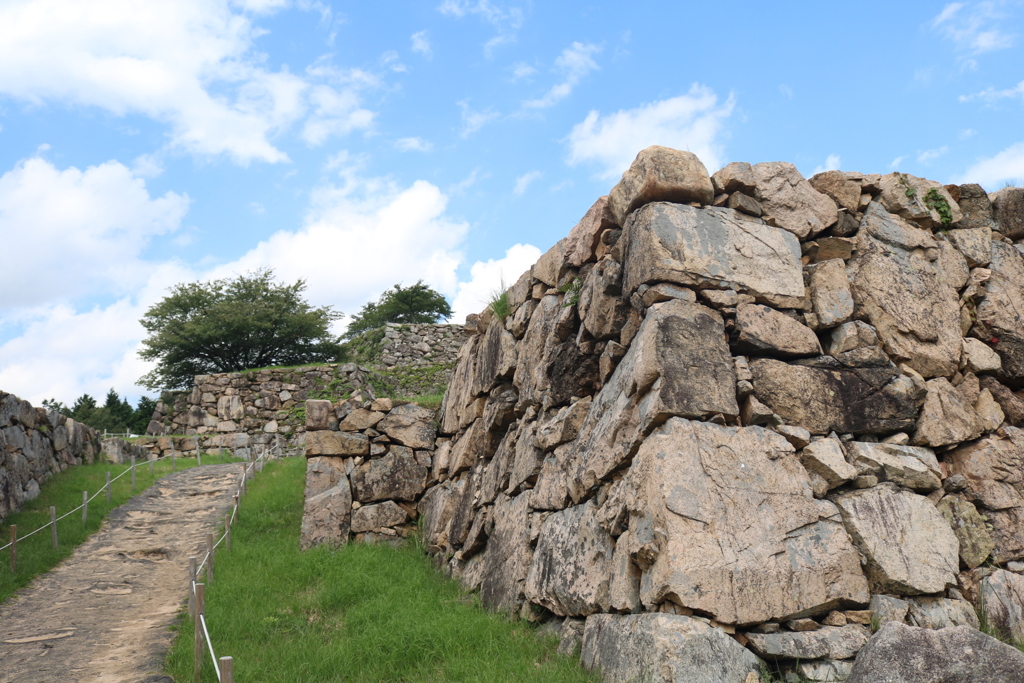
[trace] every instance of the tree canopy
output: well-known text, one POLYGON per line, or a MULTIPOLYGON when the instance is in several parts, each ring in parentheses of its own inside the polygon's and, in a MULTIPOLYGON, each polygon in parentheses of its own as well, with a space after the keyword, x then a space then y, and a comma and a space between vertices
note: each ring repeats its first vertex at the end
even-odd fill
POLYGON ((126 399, 121 398, 112 387, 108 392, 104 404, 100 407, 92 396, 84 394, 75 401, 71 409, 56 399, 42 400, 43 406, 68 416, 77 421, 101 431, 105 430, 114 433, 123 433, 144 434, 155 409, 156 403, 153 399, 145 396, 140 397, 137 408, 133 409, 126 399))
POLYGON ((425 284, 421 280, 408 287, 397 284, 383 293, 376 303, 372 302, 365 304, 359 312, 353 316, 343 337, 350 339, 370 330, 384 326, 387 322, 407 324, 414 323, 420 324, 433 323, 448 319, 453 313, 445 297, 425 284))
POLYGON ((170 294, 148 310, 140 322, 149 334, 138 353, 142 359, 158 361, 156 368, 141 378, 140 383, 152 389, 174 389, 190 386, 194 375, 233 371, 277 365, 293 365, 335 361, 341 353, 339 339, 330 333, 331 323, 343 315, 329 307, 313 307, 304 300, 305 281, 301 279, 290 285, 276 283, 272 269, 262 269, 231 279, 179 284, 173 287, 170 294))

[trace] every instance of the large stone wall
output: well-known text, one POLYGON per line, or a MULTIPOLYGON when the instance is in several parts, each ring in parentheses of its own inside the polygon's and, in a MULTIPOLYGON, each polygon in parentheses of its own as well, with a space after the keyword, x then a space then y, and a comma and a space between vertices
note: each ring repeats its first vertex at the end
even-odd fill
POLYGON ((982 604, 989 624, 1007 636, 1024 637, 1024 396, 1024 241, 1024 188, 1007 188, 990 197, 977 185, 949 186, 903 174, 871 175, 830 171, 805 180, 791 163, 730 164, 710 177, 695 155, 662 148, 644 150, 619 184, 507 291, 511 313, 503 320, 486 311, 466 322, 473 335, 463 347, 441 411, 434 449, 406 444, 399 427, 428 436, 429 417, 415 413, 394 421, 369 403, 328 405, 307 437, 307 522, 327 535, 303 541, 343 543, 356 528, 370 539, 398 535, 420 514, 425 544, 443 567, 494 609, 557 625, 567 650, 579 644, 583 663, 611 680, 698 680, 751 683, 762 660, 812 680, 878 681, 888 659, 920 662, 922 675, 964 667, 958 644, 971 641, 977 669, 1002 675, 958 680, 1024 680, 1024 655, 976 631, 982 604))
POLYGON ((93 463, 108 445, 119 453, 131 453, 132 446, 118 439, 104 440, 99 432, 64 415, 36 407, 12 394, 0 391, 0 520, 20 510, 25 501, 33 499, 39 494, 40 486, 54 474, 74 465, 93 463))
POLYGON ((381 343, 382 347, 379 363, 383 368, 408 367, 424 367, 434 365, 454 365, 460 347, 468 336, 462 325, 432 324, 407 324, 387 323, 384 329, 384 338, 381 343))

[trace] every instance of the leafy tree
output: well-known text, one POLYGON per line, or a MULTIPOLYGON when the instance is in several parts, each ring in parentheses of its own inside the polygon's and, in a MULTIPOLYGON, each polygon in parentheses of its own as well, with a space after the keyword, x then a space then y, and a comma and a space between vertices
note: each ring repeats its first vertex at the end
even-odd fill
POLYGON ((141 396, 136 408, 133 413, 132 419, 129 425, 129 432, 136 434, 145 434, 147 428, 155 410, 157 403, 154 399, 145 396, 141 396))
POLYGON ((292 365, 334 361, 342 351, 337 338, 330 334, 330 324, 343 315, 327 307, 312 307, 301 296, 307 284, 301 279, 290 285, 275 283, 272 269, 262 269, 232 279, 178 284, 162 301, 151 307, 140 321, 149 334, 139 354, 142 359, 158 361, 156 368, 141 378, 140 383, 150 388, 184 388, 192 382, 194 375, 280 365, 292 365))
POLYGON ((447 320, 453 313, 445 297, 420 281, 406 288, 398 284, 384 292, 376 303, 370 302, 364 305, 360 312, 354 315, 344 335, 345 338, 351 339, 367 331, 384 326, 388 322, 405 324, 416 323, 434 323, 440 320, 447 320))
POLYGON ((51 410, 55 410, 95 429, 115 433, 123 433, 144 434, 155 409, 156 401, 146 396, 140 397, 137 408, 133 409, 127 401, 119 396, 113 388, 108 393, 103 406, 98 406, 96 400, 88 394, 84 394, 76 400, 70 409, 61 402, 54 399, 45 399, 42 404, 51 410))

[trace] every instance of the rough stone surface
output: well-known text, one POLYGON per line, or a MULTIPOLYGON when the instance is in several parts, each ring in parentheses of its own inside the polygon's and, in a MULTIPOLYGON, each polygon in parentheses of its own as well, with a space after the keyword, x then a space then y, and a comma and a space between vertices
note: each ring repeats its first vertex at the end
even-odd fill
POLYGON ((830 259, 807 267, 805 271, 810 293, 811 306, 816 322, 815 328, 830 328, 848 321, 854 313, 855 304, 848 280, 845 263, 839 259, 830 259))
POLYGON ((752 171, 756 179, 757 189, 765 216, 772 218, 778 226, 790 232, 802 240, 815 235, 836 223, 838 217, 836 204, 831 198, 815 189, 799 172, 794 165, 786 162, 767 162, 753 165, 752 171))
POLYGON ((762 661, 723 632, 695 619, 684 616, 664 614, 613 615, 599 614, 588 617, 584 631, 581 658, 584 667, 601 673, 605 681, 612 683, 627 683, 631 681, 649 681, 653 683, 747 683, 749 674, 758 670, 762 661))
POLYGON ((851 673, 845 683, 1016 683, 1024 679, 1024 653, 995 639, 967 626, 960 626, 938 630, 925 629, 890 621, 874 634, 858 655, 851 673))
POLYGON ((357 456, 369 454, 369 440, 364 434, 347 432, 318 431, 307 433, 305 441, 305 453, 307 458, 318 456, 357 456))
POLYGON ((373 459, 357 468, 352 473, 352 489, 355 500, 365 503, 389 499, 405 501, 415 501, 425 488, 429 471, 425 466, 417 462, 411 450, 407 448, 397 452, 396 448, 383 457, 373 459))
POLYGON ((708 172, 697 156, 691 153, 658 146, 653 146, 642 150, 611 192, 609 198, 612 211, 618 224, 625 225, 626 218, 635 210, 648 203, 661 201, 679 203, 697 202, 704 205, 712 203, 714 193, 708 172))
POLYGON ((837 439, 822 439, 807 445, 800 451, 799 456, 800 461, 808 471, 817 474, 827 483, 829 489, 834 488, 854 479, 858 474, 857 469, 846 460, 842 445, 837 439))
POLYGON ((744 304, 736 308, 736 345, 738 349, 764 355, 786 357, 816 356, 821 354, 822 350, 817 337, 812 330, 794 319, 766 306, 755 304, 744 304))
POLYGON ((985 519, 979 514, 975 506, 962 495, 957 494, 944 496, 937 506, 957 536, 961 561, 970 569, 980 566, 991 554, 995 547, 995 543, 987 528, 985 519))
POLYGON ((669 598, 683 606, 709 614, 721 623, 744 624, 824 613, 845 602, 867 603, 867 585, 856 553, 832 503, 811 498, 808 477, 785 438, 758 427, 730 428, 673 418, 644 441, 626 478, 631 528, 642 544, 650 544, 640 588, 642 603, 650 609, 669 598))
POLYGON ((1024 238, 1024 188, 1014 187, 1007 187, 996 192, 993 204, 993 212, 1000 232, 1013 240, 1019 240, 1024 238))
POLYGON ((434 411, 409 403, 395 408, 383 419, 378 423, 378 429, 389 436, 395 442, 416 449, 433 448, 436 431, 433 423, 434 417, 434 411))
POLYGON ((941 217, 935 209, 928 206, 925 200, 926 195, 934 189, 948 204, 952 214, 952 224, 959 221, 964 217, 958 205, 947 189, 937 182, 901 173, 891 173, 882 177, 880 183, 881 194, 879 200, 886 210, 929 230, 943 228, 941 217), (913 192, 908 196, 908 191, 913 192))
POLYGON ((988 228, 977 228, 975 229, 960 229, 948 231, 946 237, 949 241, 964 257, 969 268, 988 266, 991 259, 992 247, 992 231, 988 228))
POLYGON ((959 565, 957 538, 944 518, 926 498, 888 483, 835 496, 834 501, 840 510, 846 529, 867 561, 866 570, 874 592, 908 595, 936 593, 955 583, 959 565))
POLYGON ((526 583, 525 592, 527 598, 560 616, 585 616, 601 611, 608 611, 610 606, 609 583, 614 545, 611 536, 597 523, 596 506, 593 501, 553 513, 547 517, 541 530, 526 583))
POLYGON ((390 500, 379 504, 362 506, 352 512, 351 533, 358 533, 370 531, 376 531, 384 528, 393 527, 405 523, 409 516, 406 510, 390 500))
POLYGON ((771 634, 747 633, 746 636, 754 652, 764 658, 813 659, 846 659, 854 657, 867 642, 870 636, 868 628, 858 624, 851 624, 842 627, 824 626, 817 630, 798 632, 782 632, 771 634))
POLYGON ((934 452, 929 449, 895 444, 851 442, 846 445, 848 460, 855 466, 860 474, 869 473, 878 476, 880 480, 889 481, 901 486, 925 493, 941 488, 941 472, 934 452))
POLYGON ((578 268, 584 264, 595 260, 596 252, 602 233, 607 229, 618 227, 611 209, 608 196, 603 196, 595 202, 580 221, 570 232, 565 243, 565 261, 568 266, 578 268))
POLYGON ((756 192, 756 185, 757 181, 754 175, 750 164, 745 162, 731 162, 715 173, 711 178, 716 194, 739 192, 754 196, 756 192))
POLYGON ((808 180, 814 189, 832 198, 838 206, 844 208, 848 211, 854 213, 858 211, 862 192, 860 183, 850 178, 846 173, 836 170, 816 174, 808 180))
POLYGON ((994 218, 992 204, 986 191, 979 184, 966 184, 959 187, 959 193, 958 204, 963 214, 963 218, 957 223, 956 228, 967 229, 985 228, 993 230, 997 228, 994 218))
POLYGON ((964 600, 956 600, 940 597, 913 597, 908 599, 909 605, 907 620, 911 625, 935 630, 963 625, 969 626, 975 629, 979 628, 979 620, 972 605, 964 600))
POLYGON ((1006 384, 1019 389, 1024 383, 1024 309, 1020 306, 1024 298, 1024 254, 1012 246, 1001 242, 992 242, 992 257, 989 267, 992 275, 985 284, 985 297, 977 307, 977 320, 973 333, 990 344, 992 349, 1001 357, 1001 376, 1006 384))
POLYGON ((987 621, 1002 637, 1018 642, 1024 641, 1024 576, 1000 569, 995 569, 992 573, 982 579, 978 587, 979 597, 979 604, 983 606, 987 621))
POLYGON ((307 549, 321 545, 337 547, 347 544, 350 531, 352 497, 348 479, 343 474, 337 485, 305 500, 300 537, 300 549, 307 549))
POLYGON ((998 354, 982 341, 972 338, 964 338, 963 343, 963 351, 964 361, 967 370, 978 375, 985 373, 998 373, 1001 368, 1001 360, 998 354))
POLYGON ((982 434, 982 425, 975 410, 952 385, 943 376, 927 382, 927 395, 912 442, 919 445, 942 446, 975 439, 982 434))
POLYGON ((514 612, 522 602, 525 583, 532 559, 531 540, 529 517, 529 491, 514 498, 499 496, 494 507, 494 528, 489 538, 483 561, 483 575, 480 593, 482 601, 492 609, 505 612, 514 612))
POLYGON ((699 210, 683 205, 656 203, 644 207, 631 216, 624 229, 626 245, 623 290, 630 295, 642 284, 663 282, 717 289, 731 289, 754 296, 759 302, 789 308, 803 308, 804 291, 799 244, 794 236, 784 230, 740 218, 732 210, 712 208, 699 210))

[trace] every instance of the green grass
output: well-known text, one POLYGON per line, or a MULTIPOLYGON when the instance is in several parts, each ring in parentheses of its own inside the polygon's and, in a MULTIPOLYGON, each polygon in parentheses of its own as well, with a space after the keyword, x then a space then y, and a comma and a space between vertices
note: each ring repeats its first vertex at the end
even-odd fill
MULTIPOLYGON (((58 547, 53 550, 49 528, 24 540, 19 539, 17 546, 17 569, 15 575, 10 572, 9 550, 0 551, 0 602, 26 585, 35 577, 49 570, 71 554, 73 550, 99 528, 109 511, 127 501, 132 495, 130 473, 111 484, 112 503, 108 506, 105 494, 101 494, 89 503, 87 523, 83 524, 80 511, 58 522, 58 547)), ((9 525, 17 525, 19 538, 49 522, 49 506, 56 506, 58 517, 81 504, 83 489, 91 496, 104 487, 106 472, 111 472, 112 479, 131 466, 100 462, 95 464, 75 466, 56 474, 41 487, 40 496, 26 503, 21 511, 10 516, 0 523, 0 547, 10 542, 9 525)), ((148 462, 138 462, 136 468, 136 492, 141 492, 159 478, 171 472, 171 462, 167 460, 154 464, 154 475, 150 477, 148 462)), ((238 462, 235 458, 204 453, 203 464, 238 462)), ((175 464, 179 470, 196 466, 196 459, 178 457, 175 464)))
POLYGON ((503 281, 502 281, 499 289, 492 292, 488 302, 488 307, 491 311, 500 321, 504 321, 510 313, 510 307, 508 299, 508 290, 503 281))
MULTIPOLYGON (((571 658, 556 655, 552 639, 538 640, 533 626, 484 611, 453 582, 442 577, 414 543, 401 548, 353 543, 338 551, 320 548, 300 553, 298 546, 302 512, 305 460, 298 458, 271 462, 250 486, 239 521, 233 529, 233 549, 217 555, 217 580, 207 593, 207 618, 217 656, 233 656, 237 680, 266 682, 385 681, 596 681, 571 658)), ((177 681, 191 681, 193 636, 191 623, 185 618, 165 667, 177 681)), ((216 681, 208 655, 202 680, 216 681)))

